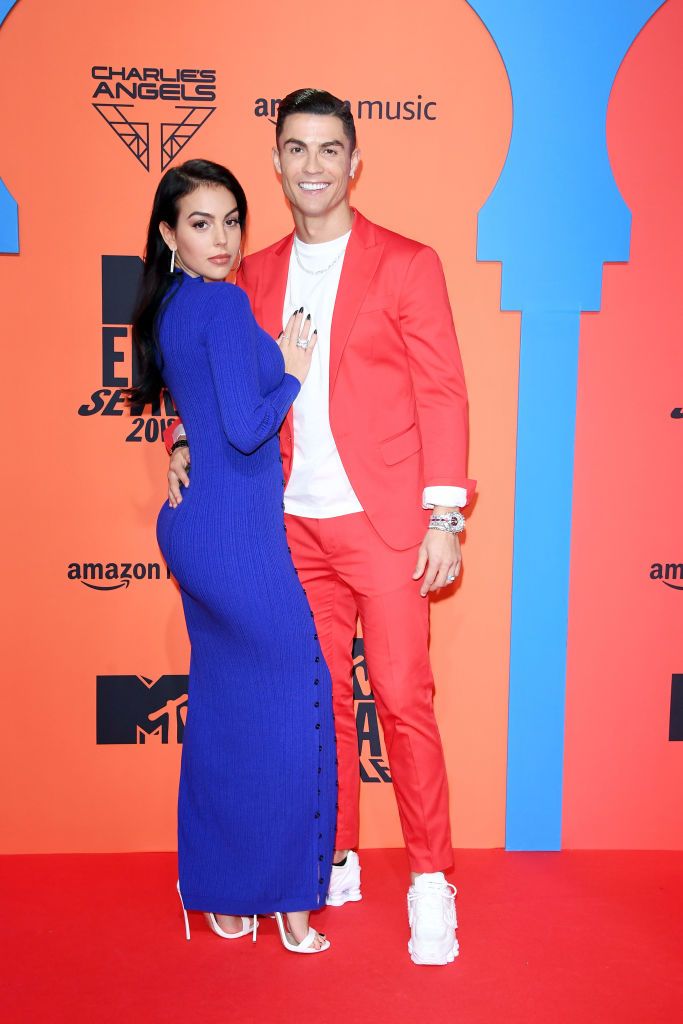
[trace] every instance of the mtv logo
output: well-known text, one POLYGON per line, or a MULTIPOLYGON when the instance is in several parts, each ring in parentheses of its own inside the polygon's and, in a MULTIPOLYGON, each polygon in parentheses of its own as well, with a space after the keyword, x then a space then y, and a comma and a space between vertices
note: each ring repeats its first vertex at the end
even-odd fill
POLYGON ((669 741, 683 741, 683 674, 673 674, 672 679, 670 709, 669 736, 669 741))
POLYGON ((102 301, 102 325, 131 324, 144 268, 142 260, 138 256, 116 255, 103 255, 101 259, 102 301))
POLYGON ((187 711, 188 675, 164 675, 155 681, 144 676, 132 675, 103 675, 96 678, 96 743, 101 744, 147 744, 152 743, 173 744, 182 743, 187 711))

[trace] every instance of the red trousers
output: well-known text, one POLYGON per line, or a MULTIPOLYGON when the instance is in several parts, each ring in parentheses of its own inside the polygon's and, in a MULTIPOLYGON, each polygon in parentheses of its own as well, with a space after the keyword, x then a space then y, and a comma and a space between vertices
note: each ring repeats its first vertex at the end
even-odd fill
POLYGON ((352 682, 352 647, 358 616, 362 626, 368 671, 383 732, 411 871, 446 871, 452 867, 447 778, 441 742, 433 710, 433 678, 428 656, 429 599, 419 596, 420 581, 412 581, 417 550, 396 551, 385 545, 363 512, 329 519, 311 519, 287 515, 285 519, 292 557, 313 612, 321 645, 332 676, 338 759, 339 797, 336 849, 357 848, 359 840, 359 765, 352 682))

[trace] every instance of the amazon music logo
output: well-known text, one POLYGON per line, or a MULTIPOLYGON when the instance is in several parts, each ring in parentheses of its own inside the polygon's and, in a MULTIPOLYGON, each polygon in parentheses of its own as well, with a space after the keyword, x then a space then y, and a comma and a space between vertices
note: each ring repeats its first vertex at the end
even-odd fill
POLYGON ((355 706, 361 781, 365 783, 390 783, 392 780, 380 732, 377 711, 368 676, 364 652, 364 642, 362 638, 355 638, 353 648, 353 685, 355 706))
POLYGON ((133 745, 150 744, 182 744, 187 712, 188 675, 163 675, 156 680, 140 675, 99 675, 96 680, 96 744, 129 744, 133 745))
POLYGON ((212 69, 141 67, 113 65, 91 67, 91 96, 93 107, 142 167, 150 172, 150 154, 154 139, 158 139, 159 166, 162 172, 205 124, 216 109, 216 71, 212 69))
POLYGON ((131 323, 143 270, 142 260, 138 256, 116 255, 105 255, 101 257, 102 314, 99 359, 101 385, 93 391, 88 402, 81 405, 77 411, 79 416, 127 417, 126 441, 136 443, 155 443, 162 439, 163 431, 178 414, 170 395, 164 390, 155 404, 127 406, 123 390, 137 381, 137 368, 132 351, 131 323))
POLYGON ((650 579, 659 581, 669 588, 676 590, 683 591, 683 563, 653 563, 650 568, 650 579))
POLYGON ((89 589, 97 591, 108 591, 128 588, 133 581, 172 579, 170 570, 156 562, 106 562, 70 562, 67 568, 67 576, 69 580, 77 581, 89 589))
MULTIPOLYGON (((404 122, 415 121, 433 122, 439 118, 436 112, 437 104, 435 100, 425 98, 421 93, 409 98, 367 99, 346 100, 345 103, 352 112, 356 122, 374 121, 399 121, 404 122)), ((254 117, 266 119, 275 125, 280 98, 259 97, 254 100, 254 117)))

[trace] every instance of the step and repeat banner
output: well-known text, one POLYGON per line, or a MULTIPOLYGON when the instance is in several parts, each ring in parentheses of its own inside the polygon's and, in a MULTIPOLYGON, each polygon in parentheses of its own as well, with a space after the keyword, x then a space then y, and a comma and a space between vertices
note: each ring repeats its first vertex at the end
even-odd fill
MULTIPOLYGON (((456 591, 433 601, 431 651, 437 686, 437 712, 448 760, 454 840, 461 847, 505 846, 508 767, 508 713, 519 364, 524 308, 501 310, 501 265, 477 260, 478 216, 505 166, 513 125, 513 89, 480 5, 450 0, 370 5, 351 0, 332 24, 268 0, 253 10, 208 3, 197 16, 178 0, 101 6, 70 0, 57 5, 21 0, 0 10, 0 90, 3 126, 0 281, 3 327, 4 636, 3 852, 160 850, 174 848, 177 780, 187 704, 188 645, 179 595, 156 545, 154 526, 166 490, 163 430, 176 413, 170 397, 156 407, 129 410, 121 394, 131 380, 130 320, 153 193, 165 168, 190 157, 203 157, 227 164, 245 186, 251 211, 245 251, 255 251, 290 231, 291 218, 270 160, 278 99, 293 89, 312 84, 348 99, 356 119, 363 164, 354 184, 353 204, 372 220, 434 246, 444 264, 470 392, 471 428, 470 473, 481 481, 464 544, 464 575, 456 591)), ((681 160, 674 131, 683 93, 673 57, 682 29, 680 4, 668 3, 644 27, 619 71, 609 111, 608 139, 615 175, 634 217, 632 263, 606 269, 602 312, 584 313, 581 330, 566 696, 563 802, 565 844, 576 846, 677 846, 683 838, 680 821, 670 812, 683 775, 683 656, 677 646, 683 603, 683 548, 678 527, 676 467, 683 440, 683 379, 676 289, 683 210, 676 182, 681 160)), ((391 779, 359 636, 353 651, 364 847, 402 845, 391 779)))

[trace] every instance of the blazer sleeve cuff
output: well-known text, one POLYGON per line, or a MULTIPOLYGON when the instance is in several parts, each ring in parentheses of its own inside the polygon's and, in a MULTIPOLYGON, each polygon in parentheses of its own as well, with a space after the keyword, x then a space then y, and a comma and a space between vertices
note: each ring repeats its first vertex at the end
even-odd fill
POLYGON ((423 488, 422 507, 425 509, 432 509, 436 506, 458 507, 461 508, 467 504, 468 497, 466 489, 462 487, 450 486, 432 486, 423 488))
POLYGON ((434 505, 442 505, 463 507, 472 501, 477 487, 477 480, 461 477, 457 482, 446 484, 442 483, 438 478, 427 481, 423 488, 422 503, 424 508, 428 508, 434 505), (453 500, 456 498, 464 500, 453 500))
POLYGON ((163 440, 168 454, 170 455, 172 446, 175 442, 177 440, 186 434, 182 421, 178 419, 171 422, 163 433, 163 440))

